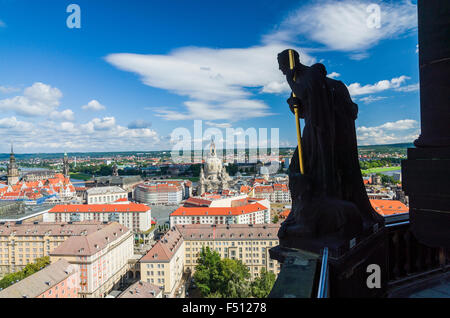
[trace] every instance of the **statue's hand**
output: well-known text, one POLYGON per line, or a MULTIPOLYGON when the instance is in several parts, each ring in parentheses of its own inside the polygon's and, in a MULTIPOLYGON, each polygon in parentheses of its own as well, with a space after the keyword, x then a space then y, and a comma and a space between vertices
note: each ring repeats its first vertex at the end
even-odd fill
POLYGON ((290 109, 293 114, 295 114, 295 110, 294 110, 296 107, 299 111, 300 114, 300 101, 297 97, 293 97, 292 93, 291 96, 287 101, 287 102, 289 105, 290 109))

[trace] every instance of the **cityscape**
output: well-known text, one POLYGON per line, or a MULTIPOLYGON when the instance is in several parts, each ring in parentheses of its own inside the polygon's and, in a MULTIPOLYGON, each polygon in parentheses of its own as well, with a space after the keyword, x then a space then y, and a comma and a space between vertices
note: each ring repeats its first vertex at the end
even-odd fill
MULTIPOLYGON (((280 270, 280 264, 270 258, 268 250, 278 244, 277 234, 280 224, 290 214, 291 202, 288 180, 289 161, 294 149, 280 150, 279 171, 271 174, 268 168, 271 162, 239 162, 228 164, 219 158, 213 140, 203 163, 171 164, 166 151, 152 153, 102 154, 62 154, 47 158, 37 154, 18 160, 12 146, 8 159, 1 162, 3 169, 0 178, 0 234, 2 240, 0 296, 35 297, 145 297, 206 297, 210 295, 195 284, 195 273, 202 247, 208 247, 219 254, 220 258, 238 260, 247 267, 251 280, 263 280, 272 287, 280 270), (11 276, 47 258, 51 268, 63 272, 70 269, 61 279, 72 284, 72 288, 62 289, 60 280, 51 280, 49 285, 42 284, 42 290, 27 290, 26 280, 47 280, 49 274, 42 270, 12 285, 11 276), (70 260, 82 255, 90 261, 78 267, 70 260), (108 241, 98 240, 104 232, 108 241), (116 265, 109 267, 101 267, 105 262, 116 265)), ((386 218, 408 219, 408 200, 401 188, 401 168, 398 160, 403 158, 407 144, 360 149, 361 169, 367 163, 373 163, 373 168, 363 170, 364 182, 373 207, 386 218)), ((266 297, 271 289, 260 290, 258 296, 266 297)))
POLYGON ((450 298, 450 195, 449 61, 450 4, 439 0, 379 0, 193 1, 156 2, 89 0, 66 1, 0 1, 0 215, 0 298, 143 299, 151 305, 175 300, 180 305, 162 309, 182 313, 254 312, 276 314, 291 298, 450 298), (235 299, 227 303, 210 303, 210 299, 235 299))

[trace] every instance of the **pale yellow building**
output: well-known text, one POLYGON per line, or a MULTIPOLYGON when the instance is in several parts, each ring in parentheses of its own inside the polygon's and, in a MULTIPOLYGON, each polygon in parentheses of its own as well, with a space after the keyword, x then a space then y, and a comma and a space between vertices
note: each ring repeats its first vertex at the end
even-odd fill
POLYGON ((203 247, 209 247, 220 254, 221 258, 227 258, 240 260, 248 267, 253 279, 258 277, 263 268, 278 275, 281 267, 277 261, 270 259, 269 249, 279 244, 277 235, 279 228, 279 224, 254 224, 247 225, 239 224, 221 225, 194 224, 190 225, 178 225, 172 228, 141 260, 141 280, 164 287, 164 297, 183 297, 184 293, 182 277, 186 271, 194 272, 199 254, 203 247))
POLYGON ((0 223, 0 278, 6 274, 19 271, 25 267, 28 263, 32 263, 38 258, 46 256, 71 236, 77 236, 86 235, 96 232, 107 225, 100 222, 91 221, 89 222, 80 222, 71 224, 65 223, 31 223, 17 224, 12 222, 0 223))
POLYGON ((50 253, 50 259, 52 263, 64 258, 70 263, 76 265, 80 274, 80 284, 78 294, 81 298, 101 298, 106 297, 113 288, 117 286, 129 269, 128 260, 132 258, 134 253, 134 239, 133 232, 121 224, 114 222, 96 232, 83 236, 72 236, 50 253))
POLYGON ((141 266, 141 280, 150 283, 163 287, 163 293, 164 297, 180 297, 184 296, 184 291, 180 285, 184 271, 185 244, 181 233, 174 227, 167 232, 161 240, 157 242, 147 254, 140 260, 141 266), (178 293, 181 287, 181 294, 178 293))

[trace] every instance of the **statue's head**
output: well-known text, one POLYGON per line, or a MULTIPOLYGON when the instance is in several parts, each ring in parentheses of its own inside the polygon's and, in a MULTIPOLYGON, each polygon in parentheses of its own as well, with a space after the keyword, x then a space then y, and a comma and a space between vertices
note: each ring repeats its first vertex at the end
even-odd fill
MULTIPOLYGON (((289 53, 290 49, 287 49, 278 54, 278 60, 279 68, 285 75, 287 72, 290 68, 290 64, 289 53)), ((297 51, 293 50, 292 50, 294 58, 294 66, 299 66, 300 64, 299 55, 297 51)))
POLYGON ((311 66, 311 67, 316 69, 319 70, 322 75, 325 76, 327 75, 327 71, 325 65, 321 63, 317 63, 311 66))

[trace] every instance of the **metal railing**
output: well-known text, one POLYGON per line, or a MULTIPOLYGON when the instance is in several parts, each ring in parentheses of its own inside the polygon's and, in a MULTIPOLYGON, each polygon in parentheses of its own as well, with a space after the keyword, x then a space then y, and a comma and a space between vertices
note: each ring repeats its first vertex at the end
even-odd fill
POLYGON ((449 256, 444 249, 426 246, 417 240, 411 231, 409 220, 386 224, 388 244, 388 289, 413 281, 423 276, 433 272, 444 271, 450 267, 450 261, 449 256))
POLYGON ((328 298, 328 293, 329 283, 328 285, 329 280, 328 261, 328 249, 326 246, 323 250, 321 269, 321 270, 318 289, 317 298, 328 298))

